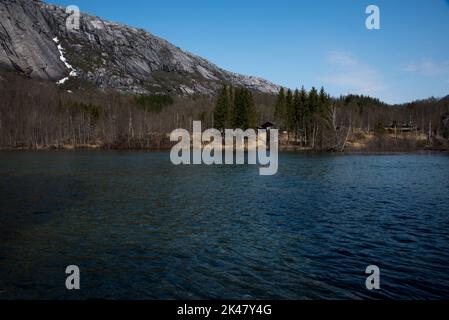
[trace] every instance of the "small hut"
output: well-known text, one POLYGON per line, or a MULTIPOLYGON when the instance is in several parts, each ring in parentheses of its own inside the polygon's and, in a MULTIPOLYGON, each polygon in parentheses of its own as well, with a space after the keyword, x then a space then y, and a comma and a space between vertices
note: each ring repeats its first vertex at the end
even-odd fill
POLYGON ((267 122, 263 124, 259 127, 259 129, 263 129, 269 131, 272 129, 275 129, 275 124, 274 124, 270 122, 267 122))

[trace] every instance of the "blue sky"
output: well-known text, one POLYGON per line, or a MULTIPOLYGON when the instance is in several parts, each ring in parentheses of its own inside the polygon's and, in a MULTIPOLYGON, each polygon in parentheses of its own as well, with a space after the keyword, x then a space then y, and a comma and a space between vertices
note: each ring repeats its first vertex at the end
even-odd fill
POLYGON ((281 85, 292 88, 303 86, 307 88, 324 86, 332 95, 355 93, 371 95, 390 103, 397 103, 434 96, 444 96, 449 94, 449 0, 374 0, 370 1, 360 0, 186 0, 130 0, 126 1, 110 0, 50 0, 49 2, 62 5, 77 5, 81 11, 144 29, 171 42, 184 49, 208 59, 227 70, 262 77, 281 85), (365 9, 370 3, 380 7, 381 30, 368 30, 365 26, 365 9))

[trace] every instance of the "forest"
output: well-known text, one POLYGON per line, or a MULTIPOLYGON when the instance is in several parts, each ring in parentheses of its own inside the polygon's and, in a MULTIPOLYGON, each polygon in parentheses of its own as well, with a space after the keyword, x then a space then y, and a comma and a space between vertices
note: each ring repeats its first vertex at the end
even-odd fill
POLYGON ((278 95, 262 94, 224 84, 215 97, 203 96, 180 97, 160 94, 138 96, 114 91, 101 91, 91 87, 65 88, 46 81, 32 79, 14 73, 2 72, 0 76, 0 149, 62 149, 85 148, 120 149, 144 149, 153 150, 170 148, 169 133, 176 128, 191 130, 193 120, 203 121, 203 128, 256 128, 268 121, 281 130, 281 145, 288 149, 315 151, 385 151, 446 148, 449 135, 449 97, 441 99, 434 98, 397 105, 388 105, 375 98, 353 95, 332 98, 324 89, 281 89, 278 95))
POLYGON ((309 92, 303 87, 294 91, 281 89, 277 98, 274 110, 274 118, 276 123, 286 134, 286 140, 288 145, 294 144, 308 150, 342 151, 353 148, 368 151, 378 150, 393 151, 432 148, 447 148, 449 99, 439 99, 433 98, 400 105, 388 105, 376 98, 360 95, 350 95, 333 98, 322 88, 318 91, 314 86, 309 92))

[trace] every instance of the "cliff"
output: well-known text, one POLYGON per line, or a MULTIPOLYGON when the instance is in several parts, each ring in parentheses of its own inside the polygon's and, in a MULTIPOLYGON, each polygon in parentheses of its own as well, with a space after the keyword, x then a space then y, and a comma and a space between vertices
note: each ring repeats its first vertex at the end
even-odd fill
POLYGON ((0 68, 17 71, 34 78, 44 79, 56 82, 76 79, 88 82, 101 89, 109 89, 137 93, 166 93, 184 95, 201 94, 212 95, 224 83, 245 87, 257 92, 276 93, 279 87, 263 79, 236 74, 222 69, 207 60, 185 51, 162 39, 143 30, 108 21, 86 14, 81 14, 79 30, 66 28, 66 21, 69 15, 64 8, 39 1, 23 0, 1 0, 0 5, 0 68))

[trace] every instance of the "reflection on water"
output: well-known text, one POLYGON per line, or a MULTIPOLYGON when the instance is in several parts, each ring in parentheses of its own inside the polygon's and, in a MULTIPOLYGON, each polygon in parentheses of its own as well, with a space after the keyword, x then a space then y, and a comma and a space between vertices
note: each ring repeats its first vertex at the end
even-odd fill
POLYGON ((277 176, 259 176, 258 166, 172 166, 168 153, 118 152, 53 152, 49 153, 1 152, 0 158, 0 298, 76 298, 159 299, 174 298, 193 299, 214 298, 263 299, 267 298, 298 299, 370 298, 433 299, 449 297, 449 276, 446 270, 449 258, 449 157, 445 154, 353 156, 281 154, 277 176), (364 269, 372 263, 381 267, 381 290, 377 292, 366 291, 364 269), (70 292, 65 289, 65 267, 73 263, 81 268, 81 291, 70 292))

